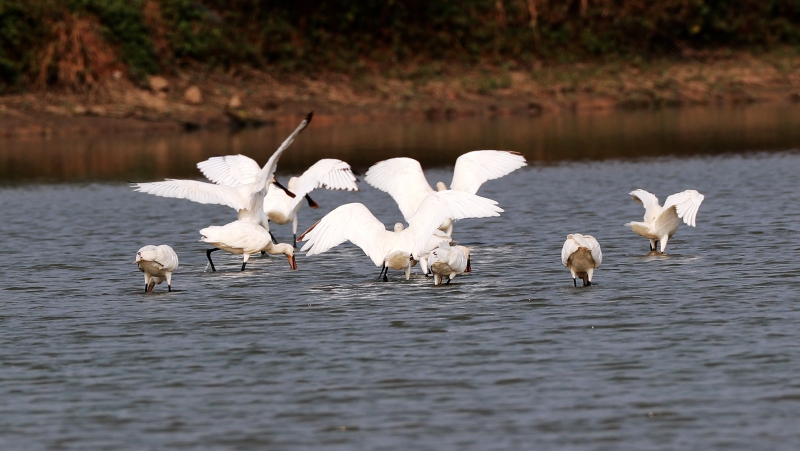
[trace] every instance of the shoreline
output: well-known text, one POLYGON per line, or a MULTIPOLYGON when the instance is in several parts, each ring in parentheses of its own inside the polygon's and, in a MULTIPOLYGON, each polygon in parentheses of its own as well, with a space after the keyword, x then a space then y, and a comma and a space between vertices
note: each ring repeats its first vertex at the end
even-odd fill
POLYGON ((172 133, 200 129, 224 129, 293 123, 313 109, 317 125, 379 121, 417 121, 508 116, 536 116, 546 114, 593 114, 622 109, 626 110, 752 104, 790 104, 800 102, 800 56, 786 52, 774 52, 756 56, 749 53, 699 60, 660 60, 642 64, 623 62, 557 64, 527 69, 510 67, 471 67, 437 63, 407 67, 389 77, 376 70, 359 76, 330 73, 276 76, 246 68, 226 73, 183 72, 168 77, 151 77, 146 86, 139 86, 117 74, 82 93, 46 91, 0 96, 0 139, 94 136, 98 135, 172 133))

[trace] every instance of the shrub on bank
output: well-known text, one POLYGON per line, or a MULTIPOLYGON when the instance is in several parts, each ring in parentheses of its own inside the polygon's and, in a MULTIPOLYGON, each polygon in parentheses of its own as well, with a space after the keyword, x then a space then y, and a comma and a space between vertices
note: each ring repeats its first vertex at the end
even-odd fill
POLYGON ((466 62, 513 60, 524 64, 534 59, 567 61, 608 56, 643 57, 684 53, 689 50, 715 48, 760 48, 800 42, 800 0, 662 0, 657 2, 625 0, 329 0, 288 1, 226 0, 0 0, 0 91, 36 86, 82 89, 114 71, 123 71, 135 80, 156 72, 167 72, 188 64, 224 69, 241 65, 285 71, 310 71, 322 68, 353 73, 366 65, 389 66, 408 61, 443 60, 466 62))

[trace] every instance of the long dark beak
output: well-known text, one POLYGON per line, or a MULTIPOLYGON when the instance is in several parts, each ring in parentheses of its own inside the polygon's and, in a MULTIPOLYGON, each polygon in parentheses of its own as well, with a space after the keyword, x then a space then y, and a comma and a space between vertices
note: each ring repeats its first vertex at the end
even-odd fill
POLYGON ((470 258, 468 258, 466 268, 464 272, 467 273, 471 272, 471 267, 470 258))
POLYGON ((297 268, 296 260, 294 255, 290 255, 292 256, 287 256, 288 262, 289 260, 290 267, 292 270, 296 270, 297 268))
POLYGON ((313 209, 317 209, 319 206, 309 195, 305 195, 305 197, 308 203, 308 206, 313 209))
POLYGON ((284 191, 289 197, 294 198, 296 197, 296 195, 290 191, 277 181, 275 178, 273 184, 284 191))

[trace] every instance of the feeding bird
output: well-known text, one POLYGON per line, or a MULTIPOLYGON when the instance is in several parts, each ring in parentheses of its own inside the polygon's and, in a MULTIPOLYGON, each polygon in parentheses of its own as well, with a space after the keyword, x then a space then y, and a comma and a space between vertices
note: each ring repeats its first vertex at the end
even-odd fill
POLYGON ((447 218, 459 219, 498 216, 503 210, 497 206, 495 201, 465 192, 448 190, 428 194, 408 221, 409 227, 404 227, 399 222, 391 232, 362 203, 351 203, 336 208, 302 234, 298 241, 307 241, 300 251, 306 251, 308 256, 320 254, 348 240, 360 247, 376 266, 382 266, 380 277, 386 282, 388 269, 404 270, 407 280, 410 276, 410 268, 420 256, 435 230, 447 218))
POLYGON ((570 270, 573 280, 574 286, 577 286, 577 278, 583 279, 583 286, 592 286, 591 282, 594 270, 599 267, 602 261, 602 254, 600 246, 597 240, 593 237, 589 235, 575 234, 569 234, 563 246, 561 255, 563 264, 570 270))
POLYGON ((282 243, 277 244, 273 243, 272 238, 268 231, 259 225, 243 221, 235 221, 222 226, 212 226, 199 230, 202 236, 201 241, 211 244, 214 248, 206 251, 207 258, 211 267, 212 271, 217 271, 211 259, 211 253, 220 249, 235 255, 244 255, 241 270, 243 272, 251 254, 266 252, 273 255, 286 254, 291 269, 296 271, 297 267, 294 252, 294 247, 288 244, 282 243))
POLYGON ((419 256, 419 263, 422 273, 427 276, 430 272, 428 261, 431 252, 439 247, 440 243, 445 242, 445 241, 452 245, 457 244, 451 237, 444 232, 437 229, 433 233, 428 242, 419 256))
POLYGON ((695 227, 696 216, 699 208, 704 199, 704 195, 695 190, 688 190, 668 196, 663 207, 659 205, 658 198, 654 195, 642 189, 638 189, 629 193, 632 198, 644 206, 645 210, 643 222, 632 222, 624 224, 637 234, 649 239, 651 252, 655 251, 660 244, 660 253, 664 253, 669 239, 675 234, 682 220, 689 226, 695 227))
MULTIPOLYGON (((428 182, 418 161, 410 158, 400 157, 382 161, 369 168, 364 179, 367 183, 379 190, 386 192, 395 200, 407 222, 417 209, 424 198, 434 191, 428 182)), ((450 190, 475 194, 484 182, 502 177, 526 165, 526 160, 520 153, 508 151, 488 150, 480 150, 466 153, 457 158, 450 186, 450 190)), ((452 218, 446 218, 439 228, 452 236, 452 218)), ((448 188, 443 182, 438 182, 436 187, 439 192, 448 188)))
POLYGON ((470 252, 468 248, 464 246, 451 246, 448 241, 442 241, 437 249, 431 251, 428 261, 431 271, 434 275, 434 285, 441 285, 443 278, 447 278, 446 284, 449 284, 456 275, 466 273, 471 271, 470 258, 470 252))
POLYGON ((166 280, 168 285, 168 291, 171 292, 171 280, 172 274, 178 267, 179 262, 178 257, 174 250, 169 245, 148 245, 143 247, 137 252, 135 261, 140 271, 144 273, 145 283, 145 293, 151 292, 156 284, 159 284, 166 280))

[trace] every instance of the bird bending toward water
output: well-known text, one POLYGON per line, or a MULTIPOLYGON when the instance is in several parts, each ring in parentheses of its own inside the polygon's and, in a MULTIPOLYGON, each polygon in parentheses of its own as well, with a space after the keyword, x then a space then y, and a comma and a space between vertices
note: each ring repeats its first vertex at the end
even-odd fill
POLYGON ((668 196, 663 207, 659 205, 658 198, 654 195, 642 189, 638 189, 629 193, 632 198, 644 206, 645 210, 643 222, 632 222, 624 224, 637 234, 649 239, 651 252, 657 252, 657 246, 660 242, 660 253, 664 253, 669 239, 674 235, 680 225, 681 219, 688 225, 694 227, 697 213, 700 206, 704 199, 704 195, 695 190, 688 190, 668 196))
POLYGON ((212 226, 199 230, 202 236, 201 241, 211 244, 215 248, 207 250, 206 254, 212 271, 216 271, 210 254, 215 251, 221 249, 232 254, 243 255, 243 261, 241 269, 243 272, 251 254, 266 252, 273 255, 282 254, 286 255, 292 270, 297 269, 293 246, 284 243, 274 244, 270 232, 259 225, 243 221, 235 221, 222 226, 212 226))
POLYGON ((135 261, 140 271, 144 273, 145 283, 145 293, 151 292, 156 284, 159 284, 166 280, 168 285, 168 291, 171 292, 171 278, 172 274, 178 267, 179 262, 178 257, 174 250, 169 245, 148 245, 143 247, 137 252, 135 261))
POLYGON ((577 278, 583 279, 583 286, 591 286, 591 282, 594 270, 599 267, 602 261, 602 254, 600 246, 596 239, 589 235, 569 234, 562 248, 562 262, 571 272, 574 284, 577 288, 577 278))
POLYGON ((448 190, 428 194, 420 204, 416 212, 410 216, 408 228, 398 223, 393 231, 389 231, 362 203, 351 203, 336 208, 302 234, 298 241, 308 241, 300 251, 307 251, 308 256, 322 253, 348 240, 360 247, 376 266, 382 266, 380 277, 386 282, 388 269, 404 270, 407 280, 410 276, 410 269, 414 261, 418 260, 437 227, 447 218, 459 219, 498 216, 503 210, 497 206, 495 201, 468 193, 448 190))
POLYGON ((439 247, 431 252, 428 261, 431 271, 434 275, 434 285, 441 285, 443 278, 448 278, 445 284, 449 284, 456 275, 466 273, 471 271, 470 258, 470 250, 464 246, 450 246, 449 242, 444 241, 439 244, 439 247))
POLYGON ((269 189, 280 157, 293 140, 310 122, 314 113, 311 112, 273 154, 265 165, 260 169, 251 158, 241 155, 234 155, 211 158, 196 165, 213 184, 192 180, 178 180, 170 179, 160 182, 134 184, 136 191, 152 194, 156 196, 185 199, 204 204, 216 204, 225 205, 237 210, 239 220, 260 224, 268 230, 268 222, 263 210, 263 201, 269 189), (256 165, 258 169, 253 173, 251 163, 256 165))
MULTIPOLYGON (((401 157, 382 161, 369 168, 364 179, 367 183, 379 190, 386 192, 396 201, 407 223, 426 196, 434 191, 428 182, 418 161, 410 158, 401 157)), ((502 177, 527 164, 525 158, 517 152, 492 150, 480 150, 466 153, 457 158, 450 186, 450 190, 475 194, 484 182, 502 177)), ((446 218, 439 228, 448 234, 452 234, 452 218, 446 218)), ((443 182, 438 182, 436 186, 438 191, 448 189, 443 182)))

